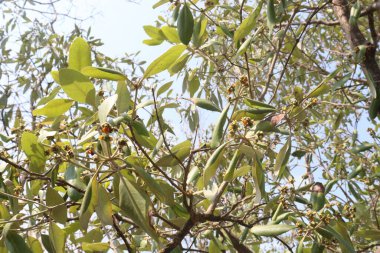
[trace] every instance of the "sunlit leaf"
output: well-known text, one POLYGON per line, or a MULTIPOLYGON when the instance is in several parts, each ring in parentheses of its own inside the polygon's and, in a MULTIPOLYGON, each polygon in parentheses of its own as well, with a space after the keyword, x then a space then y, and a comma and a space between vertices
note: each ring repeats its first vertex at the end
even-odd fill
POLYGON ((65 93, 72 99, 78 102, 82 103, 86 103, 91 105, 95 105, 95 90, 94 86, 88 78, 79 72, 75 70, 69 69, 60 69, 59 74, 60 84, 65 93))
POLYGON ((42 115, 44 116, 51 117, 55 117, 59 116, 63 114, 70 109, 74 101, 70 99, 53 99, 44 106, 42 108, 38 108, 34 110, 33 111, 33 115, 38 116, 42 115))
POLYGON ((126 76, 122 73, 118 71, 111 69, 100 67, 96 67, 88 66, 81 69, 81 73, 86 76, 95 78, 102 79, 117 81, 126 80, 126 76))
POLYGON ((186 46, 184 45, 177 45, 172 47, 167 51, 159 57, 152 62, 148 67, 144 73, 144 78, 146 78, 159 73, 169 68, 180 56, 186 48, 186 46))
POLYGON ((78 37, 72 42, 72 43, 69 50, 69 68, 74 70, 81 71, 82 68, 87 66, 91 66, 91 49, 87 42, 82 38, 78 37))

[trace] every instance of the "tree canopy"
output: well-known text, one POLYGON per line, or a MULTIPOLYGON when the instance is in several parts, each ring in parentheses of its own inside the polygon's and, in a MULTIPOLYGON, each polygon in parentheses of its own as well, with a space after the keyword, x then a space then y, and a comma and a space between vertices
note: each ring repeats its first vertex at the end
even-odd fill
POLYGON ((60 1, 0 1, 3 22, 0 26, 0 205, 0 252, 147 252, 345 252, 374 252, 380 243, 379 201, 380 155, 379 117, 380 109, 380 74, 378 44, 380 21, 380 2, 363 0, 300 1, 276 0, 198 0, 154 1, 152 8, 163 10, 155 23, 143 27, 147 37, 142 43, 164 52, 157 58, 140 60, 134 53, 112 59, 98 50, 103 41, 91 35, 91 30, 81 26, 80 18, 56 11, 60 1), (73 20, 73 32, 59 35, 55 28, 58 20, 73 20))

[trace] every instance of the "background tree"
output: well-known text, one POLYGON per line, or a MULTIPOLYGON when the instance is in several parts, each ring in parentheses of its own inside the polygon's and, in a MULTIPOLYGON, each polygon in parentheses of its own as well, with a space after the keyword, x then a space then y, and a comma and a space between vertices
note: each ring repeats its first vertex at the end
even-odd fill
MULTIPOLYGON (((296 252, 372 252, 380 242, 380 224, 378 220, 379 178, 379 146, 378 125, 380 78, 377 52, 380 3, 365 1, 245 1, 160 1, 152 6, 164 10, 155 25, 143 26, 149 38, 143 42, 151 47, 166 43, 171 44, 167 51, 144 67, 138 64, 130 57, 114 60, 103 55, 95 49, 101 42, 77 27, 69 36, 56 35, 52 26, 27 27, 19 48, 7 47, 7 38, 20 17, 26 19, 26 14, 7 18, 10 22, 1 28, 2 112, 2 133, 0 222, 2 229, 1 251, 24 252, 108 251, 211 252, 257 252, 261 249, 296 252), (181 137, 173 133, 183 127, 172 124, 175 117, 189 123, 181 137), (211 122, 210 132, 198 130, 211 122), (175 79, 164 76, 155 77, 162 72, 167 72, 175 79), (18 100, 20 94, 30 94, 26 99, 18 100), (203 115, 210 116, 206 122, 199 122, 203 115), (23 93, 13 86, 23 87, 23 93)), ((25 6, 14 5, 13 13, 27 11, 25 6)), ((18 2, 6 1, 9 6, 18 2)))

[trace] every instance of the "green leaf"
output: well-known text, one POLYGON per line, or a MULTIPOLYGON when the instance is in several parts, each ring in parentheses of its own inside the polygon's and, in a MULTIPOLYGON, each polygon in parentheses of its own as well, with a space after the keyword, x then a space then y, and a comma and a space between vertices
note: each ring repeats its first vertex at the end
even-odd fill
POLYGON ((306 98, 310 98, 317 97, 326 93, 330 90, 331 87, 330 86, 328 83, 331 79, 335 77, 342 69, 342 67, 340 67, 338 68, 327 76, 322 82, 320 82, 318 86, 309 93, 306 97, 306 98))
POLYGON ((349 19, 349 23, 351 26, 355 26, 357 25, 357 21, 360 16, 361 12, 361 5, 359 0, 351 7, 349 19))
POLYGON ((144 181, 151 191, 153 193, 162 201, 169 204, 173 204, 173 200, 172 196, 168 196, 165 192, 160 186, 154 178, 144 169, 138 166, 134 166, 136 172, 140 178, 144 181))
POLYGON ((164 40, 165 38, 160 30, 161 29, 150 25, 146 25, 148 26, 143 26, 143 28, 146 34, 153 39, 158 40, 164 40))
POLYGON ((95 89, 93 83, 85 76, 79 72, 75 70, 71 69, 60 69, 59 74, 60 84, 65 93, 71 98, 76 101, 82 103, 86 103, 91 105, 95 105, 95 89))
POLYGON ((98 116, 100 124, 103 124, 107 122, 107 117, 108 115, 111 111, 116 102, 117 102, 118 96, 117 94, 114 95, 104 100, 100 106, 98 108, 98 116))
POLYGON ((190 57, 190 55, 188 54, 184 54, 173 63, 174 64, 170 66, 168 70, 171 76, 181 71, 185 66, 187 62, 190 57))
POLYGON ((149 46, 154 46, 162 44, 163 40, 149 39, 147 40, 143 40, 143 43, 149 46))
POLYGON ((97 203, 95 207, 95 210, 97 214, 103 225, 113 225, 113 221, 112 214, 113 213, 112 209, 112 205, 109 194, 103 186, 99 184, 98 189, 98 194, 97 203))
MULTIPOLYGON (((43 249, 42 248, 39 240, 31 236, 28 236, 27 239, 27 244, 28 244, 30 248, 33 253, 43 253, 43 249)), ((24 250, 23 252, 25 252, 24 250)))
POLYGON ((176 45, 172 47, 167 51, 156 59, 149 65, 144 74, 144 78, 146 78, 161 72, 165 70, 171 66, 180 56, 186 48, 186 46, 184 45, 176 45))
POLYGON ((11 232, 8 232, 6 237, 5 242, 6 247, 10 253, 33 253, 32 251, 25 242, 25 241, 20 235, 13 231, 9 231, 11 232))
POLYGON ((245 53, 248 48, 249 44, 250 45, 253 38, 252 36, 249 36, 239 48, 235 56, 236 57, 241 55, 245 53))
POLYGON ((155 232, 148 222, 150 218, 148 213, 149 209, 149 198, 145 192, 139 186, 120 175, 119 192, 119 204, 120 208, 124 211, 126 216, 130 218, 142 229, 155 240, 158 241, 158 238, 155 232))
POLYGON ((191 101, 197 106, 203 109, 205 109, 211 111, 216 111, 221 112, 221 111, 218 107, 218 106, 213 103, 209 100, 200 98, 191 98, 191 101))
POLYGON ((161 30, 165 37, 167 41, 171 42, 172 43, 177 44, 181 42, 180 38, 179 37, 178 32, 176 28, 167 26, 163 26, 161 29, 161 30))
POLYGON ((68 64, 69 68, 74 70, 81 71, 82 68, 87 66, 91 66, 91 51, 90 47, 86 41, 83 38, 77 37, 73 42, 70 47, 69 52, 69 62, 68 64))
POLYGON ((287 232, 295 228, 295 226, 283 224, 276 224, 274 225, 265 225, 253 226, 250 230, 250 232, 257 236, 277 236, 287 232))
POLYGON ((263 197, 266 197, 265 186, 265 180, 264 169, 263 171, 262 165, 260 161, 259 156, 255 150, 254 151, 255 154, 254 159, 254 165, 252 168, 252 172, 253 178, 255 182, 256 192, 255 202, 259 202, 263 197))
POLYGON ((127 79, 125 75, 122 73, 118 71, 111 69, 100 67, 96 67, 88 66, 81 69, 81 73, 86 76, 100 79, 104 79, 108 80, 119 81, 125 80, 127 79))
POLYGON ((241 150, 237 149, 234 154, 233 158, 231 160, 228 168, 224 176, 223 180, 227 182, 231 182, 235 178, 235 170, 241 156, 240 151, 241 150))
POLYGON ((130 93, 128 89, 128 87, 126 81, 119 81, 117 85, 117 87, 116 94, 118 95, 116 104, 117 110, 119 115, 123 113, 128 111, 131 103, 130 97, 130 93))
POLYGON ((107 252, 109 249, 110 248, 109 243, 105 243, 99 242, 91 243, 83 242, 82 245, 82 249, 83 251, 98 252, 107 252))
POLYGON ((277 180, 281 180, 282 177, 289 159, 291 152, 291 138, 289 137, 287 141, 283 147, 281 149, 278 154, 276 158, 276 161, 274 167, 274 171, 278 171, 278 173, 277 180))
POLYGON ((357 146, 351 149, 352 153, 357 154, 361 153, 362 152, 367 151, 376 146, 374 143, 364 142, 362 144, 357 146))
POLYGON ((221 114, 218 119, 217 123, 216 123, 212 134, 212 138, 210 143, 210 147, 213 148, 215 148, 219 146, 222 140, 223 135, 224 131, 224 126, 227 120, 227 114, 230 104, 228 104, 223 110, 221 114))
POLYGON ((53 222, 50 222, 49 229, 49 238, 53 247, 54 247, 54 252, 57 253, 64 253, 65 251, 65 233, 58 225, 53 222))
POLYGON ((33 115, 36 116, 41 116, 41 115, 49 117, 56 117, 62 115, 71 108, 71 107, 74 102, 73 100, 69 99, 54 99, 50 101, 47 104, 41 108, 36 108, 38 109, 33 110, 33 115))
POLYGON ((323 237, 330 238, 334 238, 338 241, 341 246, 341 249, 345 252, 355 253, 356 252, 349 237, 347 239, 347 235, 343 235, 330 226, 324 226, 326 227, 321 227, 317 229, 317 232, 321 234, 323 237))
MULTIPOLYGON (((189 156, 191 148, 191 141, 187 140, 175 146, 171 149, 172 154, 173 154, 181 161, 182 161, 189 156)), ((179 164, 178 160, 174 158, 171 154, 164 156, 155 163, 159 166, 166 167, 170 167, 175 166, 179 164)))
POLYGON ((173 81, 169 82, 168 82, 161 86, 157 91, 157 97, 164 93, 172 86, 173 82, 173 81))
POLYGON ((246 36, 254 29, 256 25, 257 19, 260 15, 260 12, 262 8, 263 2, 264 1, 260 1, 258 4, 258 6, 251 12, 247 18, 243 20, 243 21, 240 25, 236 30, 234 34, 234 42, 236 43, 242 39, 246 36))
MULTIPOLYGON (((57 87, 53 89, 48 96, 44 97, 41 98, 37 104, 37 106, 39 106, 43 105, 47 103, 53 99, 54 99, 57 94, 58 94, 60 90, 61 92, 61 88, 59 87, 57 87)), ((54 71, 58 77, 59 79, 59 73, 58 71, 54 71)))
POLYGON ((185 3, 181 9, 179 13, 177 24, 177 28, 179 37, 182 43, 186 45, 188 45, 192 37, 194 25, 194 21, 192 13, 190 9, 186 3, 185 3))
POLYGON ((224 143, 216 149, 207 161, 207 162, 204 169, 203 180, 203 184, 205 188, 208 184, 210 180, 215 174, 221 159, 222 159, 223 155, 223 153, 227 144, 228 143, 224 143))
POLYGON ((270 105, 257 101, 247 98, 246 97, 243 101, 245 105, 246 105, 253 109, 251 112, 252 113, 259 113, 272 112, 276 111, 276 108, 270 105))
POLYGON ((267 24, 270 30, 271 32, 276 22, 276 16, 274 4, 274 0, 268 0, 267 7, 267 24))
POLYGON ((50 187, 48 187, 46 193, 46 205, 50 207, 54 207, 51 214, 54 220, 62 224, 65 224, 67 220, 67 208, 64 200, 61 196, 57 191, 50 187))
POLYGON ((21 137, 21 148, 25 153, 30 161, 30 167, 31 171, 38 172, 40 172, 44 170, 45 163, 46 159, 45 152, 43 147, 38 141, 38 137, 34 134, 30 132, 23 132, 23 133, 21 137))
POLYGON ((94 211, 95 205, 97 204, 98 200, 98 184, 96 179, 96 175, 94 175, 91 179, 86 188, 85 194, 83 198, 81 206, 79 212, 79 220, 82 228, 87 229, 88 223, 88 221, 90 217, 94 211))

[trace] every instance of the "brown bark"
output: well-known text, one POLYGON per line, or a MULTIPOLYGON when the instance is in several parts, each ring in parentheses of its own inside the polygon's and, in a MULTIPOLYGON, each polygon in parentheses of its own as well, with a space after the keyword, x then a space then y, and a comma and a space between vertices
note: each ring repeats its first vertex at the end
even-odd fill
POLYGON ((359 46, 363 45, 367 46, 366 53, 362 63, 361 62, 361 67, 365 70, 372 76, 378 91, 380 88, 380 69, 375 57, 376 51, 376 47, 364 37, 364 36, 357 25, 358 24, 352 25, 349 22, 350 14, 350 10, 349 5, 347 0, 333 0, 332 2, 334 6, 334 12, 337 17, 340 24, 344 32, 345 36, 351 47, 353 51, 357 50, 359 46))

